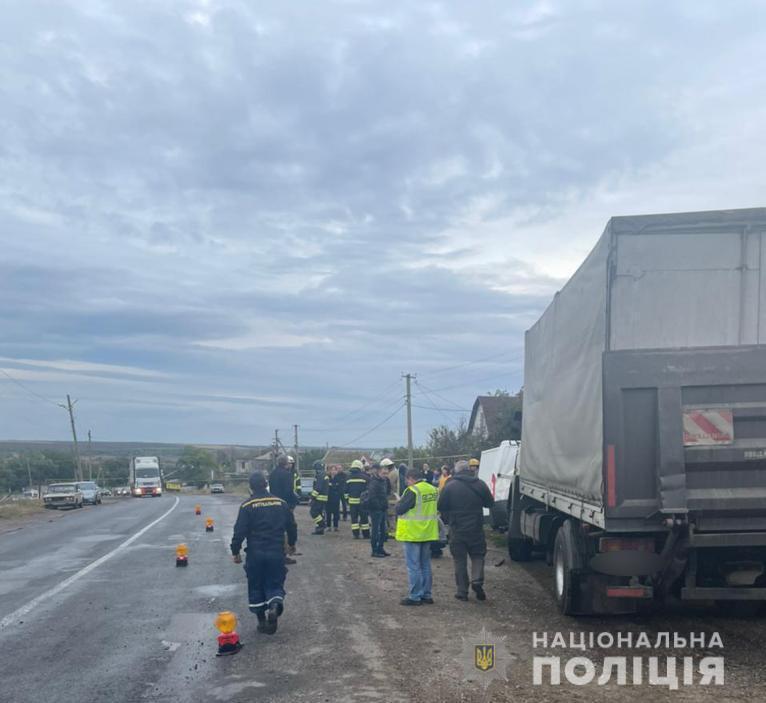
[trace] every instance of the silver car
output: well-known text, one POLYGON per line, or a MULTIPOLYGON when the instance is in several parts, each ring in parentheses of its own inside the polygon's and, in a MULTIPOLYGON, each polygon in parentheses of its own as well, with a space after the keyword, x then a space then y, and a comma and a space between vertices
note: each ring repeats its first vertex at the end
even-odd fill
POLYGON ((75 509, 83 507, 83 496, 76 483, 58 483, 49 485, 43 497, 44 505, 46 509, 54 509, 66 507, 75 509))
POLYGON ((99 488, 95 482, 91 481, 87 481, 83 482, 79 482, 77 486, 82 495, 83 504, 89 504, 96 505, 101 504, 102 500, 99 488))

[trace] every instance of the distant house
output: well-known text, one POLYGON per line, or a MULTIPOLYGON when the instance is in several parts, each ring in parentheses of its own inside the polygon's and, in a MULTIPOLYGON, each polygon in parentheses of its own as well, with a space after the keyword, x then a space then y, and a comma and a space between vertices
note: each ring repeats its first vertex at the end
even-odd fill
POLYGON ((322 461, 325 466, 336 464, 342 465, 344 468, 348 469, 354 460, 361 460, 365 463, 371 464, 383 457, 381 452, 377 450, 349 449, 339 448, 330 448, 325 454, 322 461))
POLYGON ((514 412, 519 402, 518 396, 488 396, 477 396, 474 403, 468 427, 469 434, 485 440, 491 437, 498 437, 503 420, 509 412, 514 412))

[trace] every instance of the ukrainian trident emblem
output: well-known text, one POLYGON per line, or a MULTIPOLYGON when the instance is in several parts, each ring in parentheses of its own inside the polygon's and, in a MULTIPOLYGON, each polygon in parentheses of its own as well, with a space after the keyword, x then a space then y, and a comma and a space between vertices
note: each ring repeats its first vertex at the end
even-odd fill
POLYGON ((474 663, 476 668, 483 672, 486 672, 494 668, 495 662, 495 644, 483 644, 475 645, 474 649, 475 659, 474 663))
POLYGON ((462 660, 465 680, 477 682, 485 688, 495 679, 507 680, 509 664, 514 657, 508 652, 506 644, 506 637, 496 637, 483 628, 475 637, 463 636, 462 660))

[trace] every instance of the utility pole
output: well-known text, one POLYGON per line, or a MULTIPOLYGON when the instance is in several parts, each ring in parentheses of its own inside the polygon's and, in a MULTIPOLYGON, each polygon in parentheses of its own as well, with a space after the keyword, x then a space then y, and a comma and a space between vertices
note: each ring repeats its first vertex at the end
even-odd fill
POLYGON ((73 437, 73 450, 75 462, 75 468, 77 481, 82 481, 82 468, 74 417, 73 406, 77 401, 72 402, 69 394, 67 394, 67 405, 58 404, 69 412, 71 428, 73 437))
POLYGON ((276 460, 279 454, 279 430, 275 428, 274 435, 274 442, 272 454, 273 454, 273 464, 276 465, 276 460))
POLYGON ((298 436, 298 431, 299 425, 295 424, 293 425, 294 431, 294 451, 295 467, 296 473, 300 473, 299 445, 298 436))
POLYGON ((29 458, 28 454, 25 454, 25 458, 27 471, 28 475, 28 485, 31 492, 32 489, 32 479, 29 458))
POLYGON ((406 396, 407 418, 407 430, 408 452, 408 468, 412 469, 414 464, 413 455, 412 419, 411 386, 411 380, 416 377, 412 374, 408 373, 404 375, 406 383, 406 396))
POLYGON ((88 433, 88 461, 87 459, 89 479, 91 482, 93 477, 92 474, 92 440, 91 431, 89 428, 88 433))

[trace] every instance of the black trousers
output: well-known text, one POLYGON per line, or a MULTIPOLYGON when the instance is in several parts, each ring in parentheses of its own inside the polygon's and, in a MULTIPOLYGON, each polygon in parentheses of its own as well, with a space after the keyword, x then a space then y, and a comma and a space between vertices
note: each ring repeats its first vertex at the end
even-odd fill
POLYGON ((326 519, 328 527, 338 527, 340 519, 340 510, 341 500, 340 496, 329 495, 326 507, 326 519))
POLYGON ((457 593, 461 595, 468 595, 469 584, 474 587, 482 587, 484 582, 485 557, 487 549, 484 539, 478 539, 466 540, 450 536, 450 550, 453 560, 457 593), (468 561, 470 557, 471 565, 470 576, 468 570, 468 561))
POLYGON ((284 585, 287 572, 283 553, 262 553, 247 556, 244 568, 247 576, 248 582, 249 610, 256 614, 263 614, 272 602, 276 601, 282 610, 285 594, 284 585))
POLYGON ((326 501, 320 501, 312 499, 310 510, 310 515, 315 525, 316 529, 321 530, 325 530, 325 515, 324 517, 326 501))
POLYGON ((369 516, 367 511, 363 510, 359 504, 350 504, 349 507, 350 511, 352 532, 356 537, 360 532, 364 538, 370 538, 370 531, 369 516))

